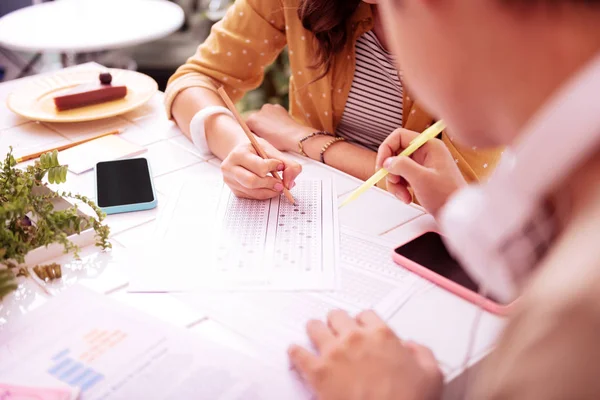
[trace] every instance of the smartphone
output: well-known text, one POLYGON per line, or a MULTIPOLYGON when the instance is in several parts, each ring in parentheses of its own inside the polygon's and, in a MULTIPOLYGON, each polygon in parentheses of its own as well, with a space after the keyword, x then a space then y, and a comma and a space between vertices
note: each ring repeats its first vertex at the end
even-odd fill
POLYGON ((395 262, 413 272, 460 297, 477 305, 481 305, 486 310, 495 314, 505 315, 509 304, 503 304, 489 294, 483 297, 479 294, 479 286, 466 272, 448 251, 441 236, 434 232, 428 232, 395 249, 393 256, 395 262))
POLYGON ((152 178, 150 167, 148 160, 144 158, 130 159, 100 162, 95 166, 96 194, 97 204, 106 214, 112 214, 146 210, 157 207, 157 200, 152 178))

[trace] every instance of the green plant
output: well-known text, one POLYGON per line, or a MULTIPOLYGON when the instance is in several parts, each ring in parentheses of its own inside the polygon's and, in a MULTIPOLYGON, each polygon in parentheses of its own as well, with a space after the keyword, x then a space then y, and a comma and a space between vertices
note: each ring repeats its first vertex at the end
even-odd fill
POLYGON ((275 104, 279 104, 288 109, 289 97, 289 88, 290 68, 287 47, 277 58, 274 62, 265 69, 264 80, 260 87, 246 94, 243 99, 238 102, 237 107, 242 112, 257 111, 266 103, 275 104))
MULTIPOLYGON (((96 245, 104 249, 111 247, 108 240, 109 227, 102 224, 105 214, 87 197, 72 193, 43 190, 48 184, 42 180, 46 177, 48 182, 58 184, 66 182, 67 166, 60 165, 57 151, 43 154, 39 160, 23 169, 18 169, 11 150, 2 162, 0 160, 0 299, 16 288, 16 276, 29 276, 28 270, 18 265, 25 262, 25 256, 32 250, 55 243, 63 245, 65 253, 73 252, 75 257, 78 257, 78 247, 69 240, 69 236, 93 228, 96 234, 96 245), (95 217, 80 214, 76 205, 63 210, 56 210, 52 200, 60 198, 76 199, 89 206, 95 212, 95 217)), ((61 276, 59 272, 51 276, 61 276)))

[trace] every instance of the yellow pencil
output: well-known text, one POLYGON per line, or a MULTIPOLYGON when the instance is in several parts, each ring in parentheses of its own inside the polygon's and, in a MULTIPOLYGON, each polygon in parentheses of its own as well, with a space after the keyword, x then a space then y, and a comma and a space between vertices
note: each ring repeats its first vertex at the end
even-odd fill
MULTIPOLYGON (((404 156, 408 157, 430 140, 439 135, 446 127, 444 122, 440 120, 428 128, 424 131, 412 141, 410 142, 409 146, 400 153, 398 157, 404 156)), ((339 208, 343 207, 355 200, 365 192, 387 176, 389 172, 383 168, 381 168, 370 178, 346 198, 342 203, 339 208)))

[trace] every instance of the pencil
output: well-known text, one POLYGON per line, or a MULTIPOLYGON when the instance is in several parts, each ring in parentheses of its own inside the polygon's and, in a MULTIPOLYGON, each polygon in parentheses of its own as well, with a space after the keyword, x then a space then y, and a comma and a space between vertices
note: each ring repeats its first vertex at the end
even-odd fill
POLYGON ((88 138, 75 142, 69 143, 61 146, 48 149, 38 152, 21 157, 16 159, 16 162, 19 163, 30 160, 38 158, 44 153, 51 152, 55 150, 59 152, 85 143, 94 140, 107 136, 117 134, 119 134, 123 131, 119 130, 115 130, 108 132, 104 133, 88 138))
MULTIPOLYGON (((409 146, 400 153, 398 157, 404 156, 408 157, 430 140, 439 135, 446 127, 444 122, 440 120, 428 128, 422 133, 410 142, 409 146)), ((381 168, 370 178, 346 198, 342 203, 339 208, 343 207, 355 200, 361 195, 380 181, 387 176, 389 172, 383 168, 381 168)))
MULTIPOLYGON (((269 158, 265 151, 264 151, 247 125, 237 110, 235 106, 227 94, 223 87, 219 87, 218 92, 222 99, 233 114, 245 133, 257 153, 261 158, 265 159, 269 158)), ((282 184, 283 188, 283 192, 286 197, 290 203, 295 205, 295 200, 289 190, 285 186, 282 179, 276 171, 271 171, 271 175, 278 181, 282 184)))

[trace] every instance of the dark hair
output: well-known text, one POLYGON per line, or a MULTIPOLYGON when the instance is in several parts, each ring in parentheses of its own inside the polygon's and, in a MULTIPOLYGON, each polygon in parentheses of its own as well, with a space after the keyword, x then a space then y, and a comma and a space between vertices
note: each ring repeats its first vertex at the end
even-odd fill
POLYGON ((344 49, 348 39, 347 23, 358 7, 362 0, 300 0, 298 15, 305 29, 313 33, 316 39, 318 45, 313 65, 310 67, 317 68, 324 68, 321 77, 328 73, 330 69, 335 55, 344 49))

